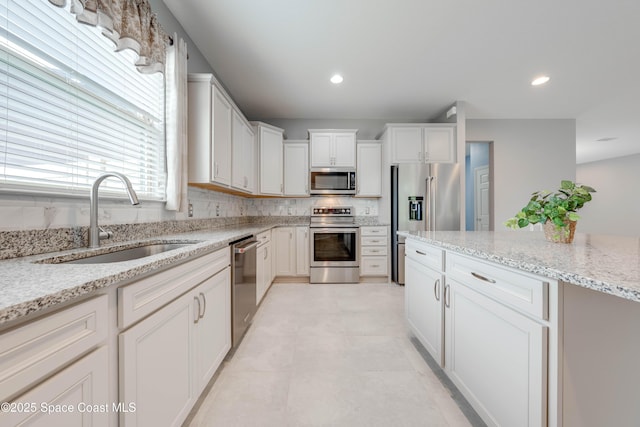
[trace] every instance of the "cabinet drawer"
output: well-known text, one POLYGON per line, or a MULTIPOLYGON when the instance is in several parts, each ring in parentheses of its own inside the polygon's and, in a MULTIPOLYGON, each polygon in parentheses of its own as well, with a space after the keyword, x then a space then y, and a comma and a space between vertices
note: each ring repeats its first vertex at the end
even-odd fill
POLYGON ((271 230, 267 230, 256 235, 257 241, 261 244, 271 240, 271 230))
POLYGON ((53 314, 41 318, 25 325, 1 334, 2 348, 0 352, 0 401, 4 401, 10 396, 43 378, 76 358, 106 339, 108 322, 107 317, 108 309, 107 296, 103 295, 78 304, 53 314))
POLYGON ((118 325, 122 328, 126 328, 171 301, 198 284, 230 265, 230 249, 226 247, 213 253, 203 256, 170 269, 143 279, 130 285, 124 286, 118 289, 118 325))
POLYGON ((527 274, 490 263, 476 260, 454 253, 447 253, 447 274, 463 283, 469 287, 492 298, 497 301, 510 306, 519 311, 544 320, 548 320, 548 297, 549 279, 527 274))
POLYGON ((373 236, 362 236, 361 238, 361 242, 362 246, 377 246, 386 245, 387 243, 387 238, 384 236, 379 237, 373 236))
POLYGON ((362 227, 360 228, 361 236, 386 236, 387 234, 387 227, 385 226, 374 226, 376 227, 370 226, 365 226, 367 227, 362 227))
POLYGON ((421 264, 432 268, 438 271, 444 271, 444 250, 429 245, 416 242, 412 240, 406 240, 405 247, 405 255, 421 264))
POLYGON ((364 246, 361 248, 361 252, 362 256, 386 256, 387 254, 387 247, 385 246, 364 246))
POLYGON ((360 275, 363 276, 386 276, 388 273, 387 265, 388 263, 388 258, 383 256, 381 257, 374 256, 368 257, 363 256, 361 260, 360 275))

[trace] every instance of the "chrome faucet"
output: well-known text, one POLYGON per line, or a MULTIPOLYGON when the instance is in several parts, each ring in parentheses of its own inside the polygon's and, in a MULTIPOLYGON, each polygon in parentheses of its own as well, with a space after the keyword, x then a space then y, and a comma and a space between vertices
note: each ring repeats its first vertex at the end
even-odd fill
POLYGON ((91 248, 95 248, 100 246, 100 240, 111 237, 110 233, 101 229, 98 225, 98 189, 103 180, 109 177, 115 177, 120 179, 123 183, 127 192, 132 205, 138 205, 139 201, 129 179, 123 174, 116 172, 107 172, 98 177, 93 183, 90 195, 90 225, 88 239, 88 246, 91 248))

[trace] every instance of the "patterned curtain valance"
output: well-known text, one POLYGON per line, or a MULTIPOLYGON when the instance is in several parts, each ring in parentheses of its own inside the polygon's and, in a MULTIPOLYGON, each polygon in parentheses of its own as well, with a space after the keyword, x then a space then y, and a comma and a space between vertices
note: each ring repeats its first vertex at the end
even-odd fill
POLYGON ((115 43, 115 50, 132 49, 139 55, 139 59, 135 64, 139 71, 144 73, 163 72, 165 60, 166 46, 171 40, 161 27, 147 0, 48 0, 52 4, 59 7, 66 7, 67 1, 71 3, 70 12, 76 15, 78 22, 103 28, 103 34, 115 43))

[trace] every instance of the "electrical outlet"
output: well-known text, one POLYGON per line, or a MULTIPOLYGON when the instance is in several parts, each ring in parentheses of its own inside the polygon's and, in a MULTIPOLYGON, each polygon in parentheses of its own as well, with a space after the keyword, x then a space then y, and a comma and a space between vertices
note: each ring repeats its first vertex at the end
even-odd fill
POLYGON ((188 205, 188 217, 193 217, 194 212, 193 211, 193 206, 190 202, 188 205))
POLYGON ((370 207, 367 206, 365 209, 365 213, 366 215, 370 215, 370 207))
POLYGON ((244 214, 244 210, 243 206, 240 206, 240 216, 243 216, 244 214))
POLYGON ((289 216, 291 216, 293 211, 292 212, 292 207, 288 207, 288 208, 287 212, 289 216))
POLYGON ((217 204, 216 205, 215 213, 216 217, 219 217, 220 215, 220 206, 221 205, 217 204))

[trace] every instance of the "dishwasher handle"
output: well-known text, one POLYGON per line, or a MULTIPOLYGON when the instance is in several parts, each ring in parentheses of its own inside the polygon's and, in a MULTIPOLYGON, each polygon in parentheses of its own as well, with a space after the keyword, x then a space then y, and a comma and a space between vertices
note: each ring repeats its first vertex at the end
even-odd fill
POLYGON ((249 242, 242 246, 234 247, 234 253, 238 254, 242 254, 255 248, 258 246, 259 242, 254 240, 249 242))

